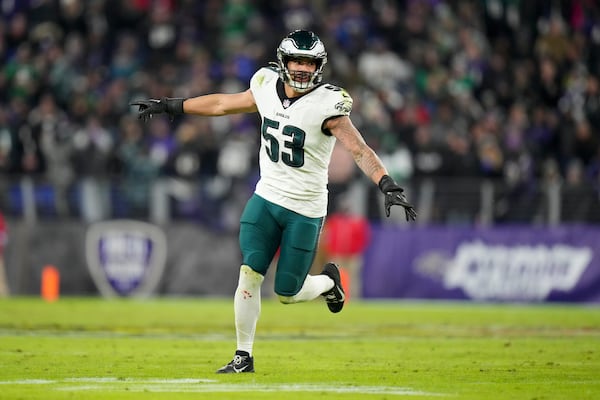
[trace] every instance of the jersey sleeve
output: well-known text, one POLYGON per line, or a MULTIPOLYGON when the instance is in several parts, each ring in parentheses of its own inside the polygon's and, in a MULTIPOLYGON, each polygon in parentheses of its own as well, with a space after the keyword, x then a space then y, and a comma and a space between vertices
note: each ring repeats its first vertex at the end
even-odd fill
POLYGON ((349 93, 343 88, 329 84, 325 84, 322 88, 324 95, 323 103, 325 115, 325 118, 331 118, 339 116, 349 116, 352 110, 353 104, 353 100, 349 93))
POLYGON ((250 80, 250 89, 255 96, 259 92, 261 88, 263 88, 271 81, 278 78, 278 74, 272 68, 264 67, 257 70, 250 80))

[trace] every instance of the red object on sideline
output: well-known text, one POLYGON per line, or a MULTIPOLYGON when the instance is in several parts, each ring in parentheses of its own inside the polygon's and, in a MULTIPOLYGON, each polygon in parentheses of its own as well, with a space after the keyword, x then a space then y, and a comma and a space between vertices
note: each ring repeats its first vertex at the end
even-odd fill
POLYGON ((361 216, 346 214, 334 214, 326 220, 324 232, 324 242, 326 250, 330 255, 348 256, 361 254, 369 243, 370 237, 370 227, 367 219, 361 216))
POLYGON ((60 292, 60 274, 57 268, 51 265, 47 265, 42 269, 41 288, 41 295, 44 300, 49 302, 53 302, 58 300, 60 292))
POLYGON ((341 283, 345 293, 346 300, 347 302, 350 298, 351 292, 350 293, 351 283, 350 275, 346 269, 342 267, 339 268, 340 272, 341 283))

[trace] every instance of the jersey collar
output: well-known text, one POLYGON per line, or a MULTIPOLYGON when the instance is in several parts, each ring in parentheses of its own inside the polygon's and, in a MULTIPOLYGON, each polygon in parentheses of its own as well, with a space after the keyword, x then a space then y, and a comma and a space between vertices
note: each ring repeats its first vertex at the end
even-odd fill
POLYGON ((292 98, 287 97, 285 93, 284 84, 282 80, 278 79, 276 84, 276 88, 278 96, 281 102, 284 109, 288 108, 295 102, 301 98, 305 95, 310 93, 323 84, 321 83, 317 85, 311 90, 296 97, 292 98))
POLYGON ((285 109, 289 108, 292 104, 303 96, 303 95, 292 98, 287 97, 285 93, 284 84, 282 80, 278 79, 276 86, 277 93, 280 100, 284 109, 285 109))

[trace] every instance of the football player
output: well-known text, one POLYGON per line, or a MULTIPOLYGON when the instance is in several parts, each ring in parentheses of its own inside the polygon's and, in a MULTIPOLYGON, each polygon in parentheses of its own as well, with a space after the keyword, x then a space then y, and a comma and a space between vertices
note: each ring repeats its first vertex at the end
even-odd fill
POLYGON ((379 157, 367 144, 349 117, 353 102, 351 97, 343 88, 322 82, 323 69, 328 60, 324 45, 317 35, 307 30, 297 30, 284 37, 277 50, 277 64, 257 70, 251 79, 249 90, 232 94, 209 94, 186 99, 178 98, 150 99, 131 103, 139 107, 139 117, 146 121, 154 115, 164 113, 175 115, 183 113, 210 116, 258 112, 261 119, 260 179, 241 216, 239 240, 243 261, 240 269, 238 285, 234 295, 234 306, 237 346, 233 360, 218 370, 217 373, 241 373, 254 372, 253 347, 256 327, 261 307, 261 286, 268 267, 279 248, 280 252, 273 289, 282 303, 289 304, 307 301, 323 296, 330 311, 336 313, 342 310, 345 298, 337 265, 328 262, 319 275, 309 275, 326 213, 328 168, 335 141, 339 140, 353 156, 357 166, 383 191, 386 216, 390 216, 390 206, 395 205, 403 206, 407 220, 416 220, 416 212, 405 196, 402 189, 388 174, 379 157))

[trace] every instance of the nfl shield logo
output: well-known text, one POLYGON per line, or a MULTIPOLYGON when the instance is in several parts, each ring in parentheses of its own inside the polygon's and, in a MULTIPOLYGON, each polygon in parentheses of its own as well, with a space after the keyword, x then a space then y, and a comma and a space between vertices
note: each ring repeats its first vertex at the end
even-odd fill
POLYGON ((127 220, 112 221, 95 223, 88 230, 86 240, 86 255, 88 267, 92 277, 101 294, 107 297, 122 296, 147 296, 152 294, 156 288, 162 276, 166 260, 166 236, 158 227, 144 222, 127 220))

